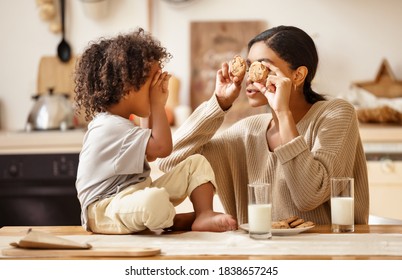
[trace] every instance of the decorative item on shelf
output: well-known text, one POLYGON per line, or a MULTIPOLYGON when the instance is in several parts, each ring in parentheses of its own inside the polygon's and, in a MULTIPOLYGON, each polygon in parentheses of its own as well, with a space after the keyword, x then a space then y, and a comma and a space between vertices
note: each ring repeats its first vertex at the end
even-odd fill
POLYGON ((50 31, 54 33, 58 33, 61 32, 61 28, 60 19, 58 11, 58 5, 55 0, 36 0, 36 4, 38 8, 39 12, 39 17, 44 21, 49 23, 49 27, 50 31))
POLYGON ((402 124, 402 81, 396 79, 387 60, 384 59, 374 80, 373 81, 357 82, 353 83, 352 86, 356 91, 358 95, 360 104, 356 109, 358 118, 360 122, 365 123, 399 124, 402 124))
POLYGON ((385 123, 402 124, 402 113, 386 105, 382 106, 381 106, 373 108, 361 108, 357 109, 357 116, 360 122, 365 123, 385 123))
POLYGON ((390 65, 385 58, 382 63, 374 81, 358 82, 354 83, 354 86, 364 89, 378 97, 393 98, 402 97, 402 80, 397 80, 391 69, 390 65))
POLYGON ((54 19, 56 15, 56 8, 54 2, 53 4, 53 0, 37 0, 37 5, 39 9, 39 15, 42 20, 47 21, 54 19))
MULTIPOLYGON (((267 23, 264 21, 192 21, 190 24, 190 59, 191 63, 190 98, 190 106, 193 111, 202 103, 210 98, 214 91, 216 72, 221 66, 222 62, 231 61, 235 55, 247 57, 247 44, 250 39, 267 28, 267 23)), ((242 118, 255 114, 264 113, 268 111, 268 106, 263 106, 256 108, 249 106, 245 91, 245 84, 238 98, 232 108, 225 117, 224 126, 232 124, 242 118)), ((246 79, 243 79, 244 84, 246 79)))

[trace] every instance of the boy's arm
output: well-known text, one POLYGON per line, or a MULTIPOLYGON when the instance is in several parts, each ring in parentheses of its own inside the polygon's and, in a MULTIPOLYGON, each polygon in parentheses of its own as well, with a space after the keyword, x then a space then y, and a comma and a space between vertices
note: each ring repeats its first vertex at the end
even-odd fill
POLYGON ((151 108, 151 113, 148 120, 141 120, 141 126, 146 126, 152 130, 151 135, 147 145, 146 152, 148 162, 149 161, 153 161, 157 158, 162 158, 167 156, 171 153, 173 148, 171 131, 165 110, 165 106, 168 95, 168 83, 170 75, 165 72, 163 73, 158 72, 155 76, 151 84, 150 92, 151 108))

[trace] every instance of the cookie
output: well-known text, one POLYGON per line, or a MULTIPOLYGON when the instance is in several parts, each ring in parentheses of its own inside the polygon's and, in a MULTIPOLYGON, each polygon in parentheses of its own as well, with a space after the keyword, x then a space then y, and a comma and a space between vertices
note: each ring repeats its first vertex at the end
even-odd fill
POLYGON ((293 228, 298 226, 299 225, 303 224, 305 222, 304 219, 300 218, 296 220, 289 224, 291 228, 292 227, 293 228))
POLYGON ((249 68, 249 79, 253 82, 265 83, 266 78, 267 79, 269 71, 267 67, 260 62, 258 61, 256 61, 252 63, 249 68))
POLYGON ((278 229, 286 229, 290 228, 289 224, 285 221, 281 220, 283 221, 278 221, 272 222, 271 226, 273 227, 271 228, 278 229))
POLYGON ((315 222, 309 221, 307 221, 295 227, 298 228, 304 228, 316 225, 313 223, 315 222))
POLYGON ((283 220, 285 221, 289 224, 290 224, 300 218, 297 216, 292 216, 286 219, 283 220))
POLYGON ((229 65, 229 69, 233 76, 242 77, 243 77, 246 71, 246 62, 241 56, 237 55, 230 61, 229 65))

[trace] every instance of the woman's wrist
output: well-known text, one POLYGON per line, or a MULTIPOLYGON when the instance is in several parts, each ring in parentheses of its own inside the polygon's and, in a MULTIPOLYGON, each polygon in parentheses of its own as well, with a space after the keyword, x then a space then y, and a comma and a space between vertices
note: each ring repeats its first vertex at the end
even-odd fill
POLYGON ((292 118, 293 120, 293 116, 291 111, 289 110, 282 110, 280 111, 275 111, 275 115, 276 115, 278 119, 285 119, 292 118))
POLYGON ((289 110, 286 110, 282 111, 277 111, 275 112, 278 122, 280 138, 281 138, 281 144, 284 144, 289 142, 293 139, 297 137, 299 134, 296 127, 293 116, 292 112, 289 110))
POLYGON ((219 94, 215 92, 214 94, 216 98, 219 105, 223 111, 226 111, 231 108, 233 102, 224 97, 220 96, 219 94))

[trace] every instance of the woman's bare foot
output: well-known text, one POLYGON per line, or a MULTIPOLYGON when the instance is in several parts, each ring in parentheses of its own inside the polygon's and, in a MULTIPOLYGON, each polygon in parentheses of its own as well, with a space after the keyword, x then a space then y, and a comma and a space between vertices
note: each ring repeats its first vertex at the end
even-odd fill
POLYGON ((199 214, 195 219, 191 227, 192 231, 201 231, 220 232, 236 230, 238 226, 236 220, 231 215, 212 211, 208 211, 199 214))
POLYGON ((173 226, 163 230, 168 231, 191 231, 192 229, 192 225, 196 217, 194 212, 191 212, 187 213, 180 213, 175 215, 173 223, 173 226))

